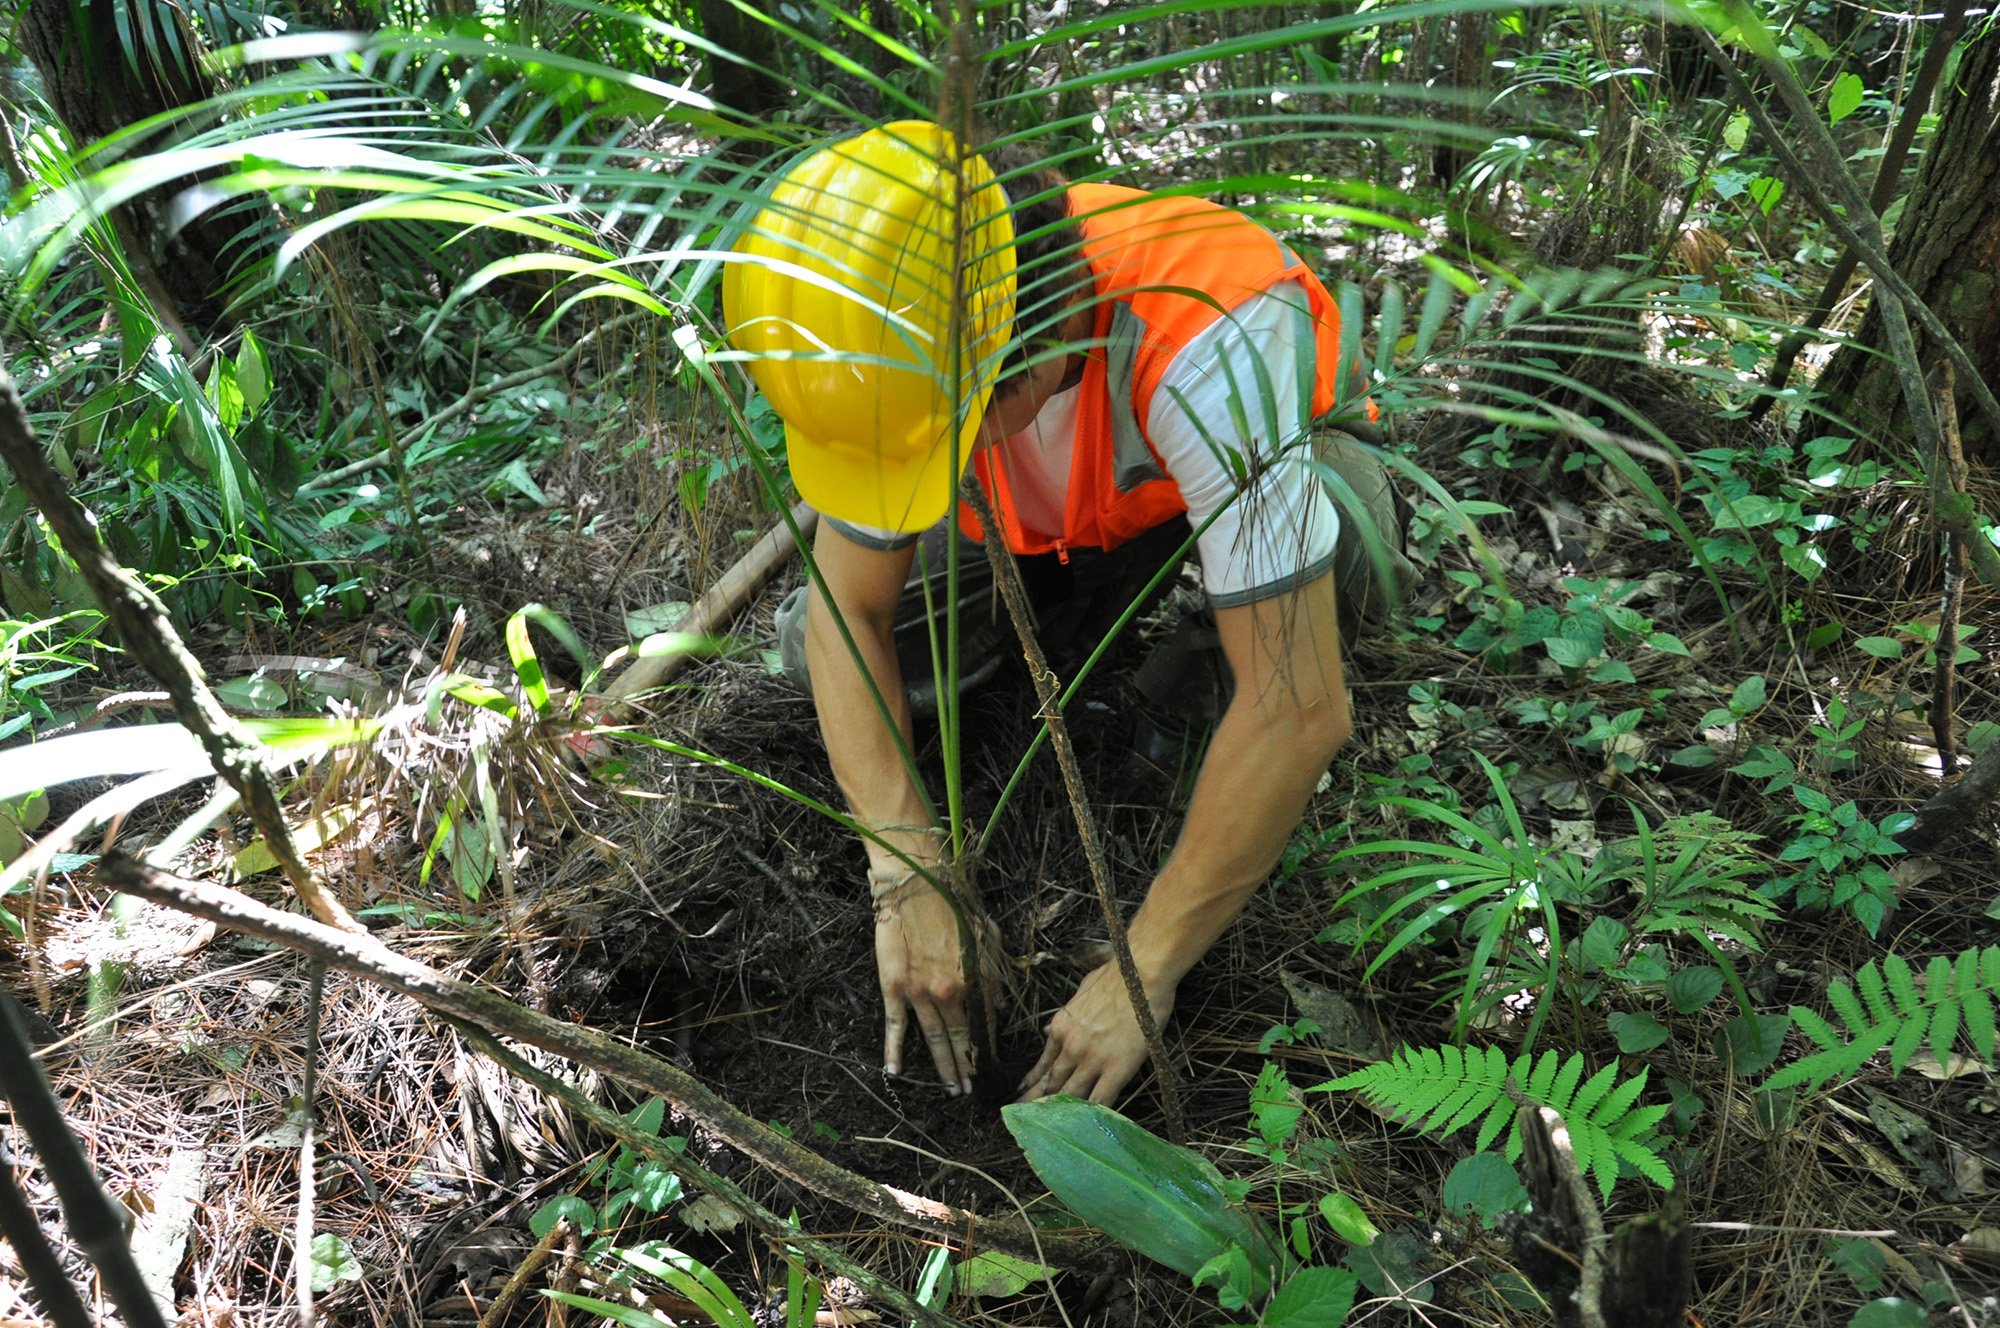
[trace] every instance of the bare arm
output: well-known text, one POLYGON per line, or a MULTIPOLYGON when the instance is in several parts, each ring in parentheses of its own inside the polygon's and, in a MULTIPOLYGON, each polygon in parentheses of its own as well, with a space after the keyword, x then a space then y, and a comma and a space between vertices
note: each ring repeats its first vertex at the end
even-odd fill
MULTIPOLYGON (((935 861, 938 847, 922 800, 910 779, 896 744, 822 595, 810 597, 805 645, 820 723, 834 773, 854 817, 920 862, 935 861)), ((814 541, 814 554, 828 590, 840 606, 849 631, 906 744, 911 741, 911 721, 892 636, 895 611, 914 551, 884 552, 856 544, 823 520, 814 541)), ((896 857, 876 843, 866 842, 871 867, 885 870, 899 865, 896 857)))
MULTIPOLYGON (((892 735, 824 599, 815 594, 808 608, 806 647, 818 714, 833 770, 855 818, 920 864, 937 863, 942 843, 892 735)), ((964 984, 958 923, 949 903, 932 888, 897 890, 876 908, 875 947, 885 1014, 884 1069, 899 1074, 909 1011, 913 1009, 941 1078, 952 1093, 969 1092, 975 1059, 963 1002, 964 984)), ((907 747, 913 732, 893 639, 894 615, 913 555, 911 550, 887 552, 864 548, 822 521, 813 549, 823 576, 907 747)), ((864 840, 872 870, 894 880, 909 867, 880 844, 864 840)))
MULTIPOLYGON (((1182 978, 1231 923, 1269 872, 1295 829, 1316 783, 1352 727, 1342 670, 1332 574, 1297 591, 1258 604, 1216 611, 1219 634, 1237 680, 1237 691, 1208 749, 1179 842, 1133 921, 1129 935, 1133 956, 1156 1014, 1163 1022, 1182 978)), ((1111 1103, 1143 1062, 1146 1051, 1120 977, 1109 964, 1089 975, 1069 1004, 1052 1020, 1043 1056, 1021 1086, 1028 1096, 1060 1091, 1111 1103)))

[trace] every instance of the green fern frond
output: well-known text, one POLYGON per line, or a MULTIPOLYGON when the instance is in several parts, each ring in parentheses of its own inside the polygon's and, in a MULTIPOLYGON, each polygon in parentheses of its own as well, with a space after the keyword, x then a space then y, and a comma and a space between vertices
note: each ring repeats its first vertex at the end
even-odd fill
POLYGON ((1921 988, 1912 965, 1893 953, 1861 967, 1853 982, 1830 985, 1826 998, 1841 1027, 1798 1005, 1791 1008, 1792 1022, 1820 1049, 1776 1073, 1765 1086, 1772 1090, 1803 1085, 1813 1089, 1855 1075, 1874 1056, 1887 1048, 1892 1074, 1900 1071, 1913 1055, 1926 1046, 1941 1064, 1948 1064, 1953 1047, 1964 1039, 1974 1056, 1991 1061, 1997 1052, 1993 996, 2000 991, 2000 945, 1966 950, 1954 960, 1939 956, 1926 965, 1921 988))
POLYGON ((1523 1100, 1557 1110, 1567 1126, 1580 1168, 1594 1177, 1607 1202, 1623 1162, 1660 1185, 1672 1185, 1672 1173, 1653 1145, 1653 1131, 1669 1106, 1635 1106, 1645 1088, 1647 1072, 1621 1081, 1613 1062, 1585 1080, 1586 1065, 1581 1053, 1564 1058, 1554 1051, 1518 1056, 1511 1064, 1501 1049, 1401 1048, 1393 1057, 1308 1091, 1359 1091, 1381 1112, 1417 1128, 1445 1135, 1480 1120, 1477 1149, 1484 1150, 1506 1132, 1505 1155, 1511 1160, 1520 1156, 1521 1146, 1510 1083, 1523 1100))

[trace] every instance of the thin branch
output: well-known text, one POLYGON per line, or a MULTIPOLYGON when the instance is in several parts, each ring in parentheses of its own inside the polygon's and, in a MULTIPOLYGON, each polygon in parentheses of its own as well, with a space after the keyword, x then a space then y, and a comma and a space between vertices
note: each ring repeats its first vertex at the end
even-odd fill
MULTIPOLYGON (((1914 310, 1929 336, 1961 372, 1995 431, 2000 434, 2000 407, 1961 345, 1890 263, 1882 246, 1880 226, 1802 88, 1782 61, 1764 57, 1764 65, 1798 120, 1831 182, 1831 189, 1805 167, 1764 106, 1751 93, 1742 73, 1706 29, 1697 24, 1693 29, 1729 82, 1785 168, 1816 202, 1822 218, 1847 244, 1857 249, 1877 281, 1875 298, 1919 450, 1935 492, 1950 482, 1936 473, 1943 454, 1939 423, 1917 357, 1907 315, 1914 310)), ((1948 501, 1936 503, 1936 520, 1942 529, 1961 536, 1983 579, 2000 587, 2000 553, 1985 537, 1969 497, 1958 492, 1948 501)))
MULTIPOLYGON (((1957 763, 1954 723, 1957 655, 1968 547, 1964 533, 1945 529, 1943 582, 1930 719, 1940 759, 1940 777, 1948 779, 1956 773, 1957 763)), ((1933 485, 1934 514, 1970 504, 1964 493, 1970 475, 1962 450, 1950 363, 1941 361, 1934 372, 1940 451, 1930 468, 1933 485)))
POLYGON ((369 934, 347 932, 267 906, 236 890, 170 875, 121 853, 111 853, 98 864, 97 877, 115 888, 280 944, 412 998, 434 1012, 559 1055, 674 1103, 704 1126, 763 1165, 829 1199, 957 1247, 996 1248, 1022 1258, 1035 1258, 1037 1239, 1049 1262, 1072 1267, 1094 1267, 1097 1245, 1030 1232, 1017 1220, 987 1217, 877 1183, 838 1166, 734 1107, 689 1072, 611 1036, 521 1007, 496 993, 453 979, 393 951, 369 934))
MULTIPOLYGON (((131 1214, 105 1191, 65 1118, 50 1083, 35 1058, 19 1006, 11 996, 0 990, 0 1092, 4 1092, 15 1125, 29 1136, 43 1169, 58 1193, 70 1236, 95 1264, 103 1287, 131 1328, 166 1328, 159 1307, 141 1275, 130 1248, 127 1225, 131 1214)), ((10 382, 6 396, 12 399, 10 382)))
POLYGON ((962 1328, 958 1321, 919 1302, 890 1281, 853 1260, 837 1248, 807 1235, 798 1225, 777 1216, 731 1182, 697 1164, 658 1137, 638 1131, 630 1121, 586 1097, 581 1092, 508 1050, 499 1040, 476 1026, 453 1020, 456 1027, 485 1054, 627 1148, 663 1166, 741 1212, 753 1227, 772 1241, 791 1246, 828 1269, 855 1282, 876 1301, 931 1328, 962 1328))
POLYGON ((314 1261, 312 1254, 315 1197, 317 1184, 315 1164, 317 1067, 326 963, 316 960, 310 966, 303 1087, 301 1093, 300 1193, 298 1201, 295 1241, 295 1283, 300 1328, 314 1328, 315 1318, 313 1279, 314 1261))
POLYGON ((206 683, 203 670, 178 637, 163 604, 107 550, 90 518, 49 462, 34 433, 11 376, 0 371, 0 455, 58 537, 115 628, 124 647, 170 694, 177 719, 201 742, 218 774, 235 788, 293 888, 322 921, 351 932, 363 931, 339 902, 320 886, 294 845, 260 745, 229 716, 206 683))
POLYGON ((986 553, 1022 646, 1040 703, 1039 717, 1045 725, 1062 774, 1102 910, 1116 962, 1157 1075, 1171 1139, 1185 1143, 1187 1130, 1181 1102, 1179 1075, 1167 1058, 1159 1026, 1130 949, 1126 928, 1114 896, 1107 858, 1089 805, 1088 793, 1062 711, 1059 685, 1035 634, 1029 607, 1017 565, 992 508, 976 478, 969 477, 961 488, 982 526, 986 553))

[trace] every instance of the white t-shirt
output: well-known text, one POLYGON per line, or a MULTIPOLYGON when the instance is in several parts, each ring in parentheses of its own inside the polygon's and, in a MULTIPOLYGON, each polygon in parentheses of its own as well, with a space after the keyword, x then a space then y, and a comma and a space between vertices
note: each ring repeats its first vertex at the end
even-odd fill
MULTIPOLYGON (((1192 527, 1229 504, 1198 540, 1204 587, 1216 608, 1256 602, 1307 584, 1331 568, 1340 526, 1336 505, 1307 464, 1313 453, 1304 436, 1312 414, 1313 327, 1305 288, 1292 280, 1251 298, 1191 340, 1169 366, 1151 400, 1146 434, 1186 504, 1192 527)), ((999 444, 997 460, 1009 479, 1017 515, 1027 532, 1053 540, 1062 534, 1081 387, 1052 396, 1028 428, 999 444)), ((875 548, 905 547, 918 537, 840 522, 841 532, 875 548)))

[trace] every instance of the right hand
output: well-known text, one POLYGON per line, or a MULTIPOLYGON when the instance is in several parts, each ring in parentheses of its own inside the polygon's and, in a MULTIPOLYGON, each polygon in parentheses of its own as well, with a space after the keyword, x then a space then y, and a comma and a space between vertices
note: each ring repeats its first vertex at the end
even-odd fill
MULTIPOLYGON (((977 1057, 964 1002, 966 992, 957 917, 941 892, 918 881, 878 914, 875 937, 879 981, 885 1008, 884 1071, 890 1075, 901 1074, 909 1011, 913 1010, 941 1079, 952 1096, 970 1092, 977 1057)), ((989 992, 996 991, 1000 933, 992 923, 981 955, 987 962, 989 992)))

